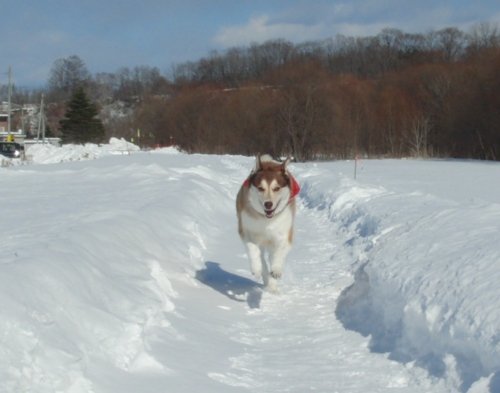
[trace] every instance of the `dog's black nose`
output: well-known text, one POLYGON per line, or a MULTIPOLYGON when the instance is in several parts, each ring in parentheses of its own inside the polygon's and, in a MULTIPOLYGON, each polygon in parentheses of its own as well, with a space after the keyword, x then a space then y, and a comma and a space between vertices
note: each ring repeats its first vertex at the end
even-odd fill
POLYGON ((267 202, 265 202, 264 205, 265 209, 269 210, 272 209, 273 205, 273 203, 269 201, 267 202))

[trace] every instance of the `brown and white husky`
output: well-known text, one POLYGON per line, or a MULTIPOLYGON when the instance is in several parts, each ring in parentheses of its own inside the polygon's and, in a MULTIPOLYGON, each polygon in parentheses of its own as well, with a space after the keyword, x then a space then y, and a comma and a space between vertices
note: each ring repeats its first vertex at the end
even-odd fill
POLYGON ((276 280, 281 277, 286 256, 290 250, 293 238, 293 229, 296 206, 295 197, 301 189, 287 168, 290 158, 282 163, 275 161, 268 155, 257 156, 255 167, 241 187, 238 193, 236 203, 239 234, 246 247, 252 272, 258 279, 262 276, 264 284, 271 291, 277 291, 276 280), (269 268, 265 259, 265 253, 269 261, 269 268))

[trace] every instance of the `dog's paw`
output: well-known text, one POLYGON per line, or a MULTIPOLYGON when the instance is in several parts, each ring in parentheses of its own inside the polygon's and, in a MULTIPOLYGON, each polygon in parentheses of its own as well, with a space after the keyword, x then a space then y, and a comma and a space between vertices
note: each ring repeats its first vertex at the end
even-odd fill
POLYGON ((260 279, 262 276, 262 269, 260 268, 253 268, 252 266, 251 271, 251 272, 256 279, 260 279))
POLYGON ((268 285, 263 289, 268 292, 276 295, 280 293, 279 289, 276 282, 274 282, 276 281, 268 283, 268 285))
POLYGON ((282 275, 282 271, 279 269, 273 269, 270 273, 271 277, 273 277, 275 279, 280 279, 282 275))

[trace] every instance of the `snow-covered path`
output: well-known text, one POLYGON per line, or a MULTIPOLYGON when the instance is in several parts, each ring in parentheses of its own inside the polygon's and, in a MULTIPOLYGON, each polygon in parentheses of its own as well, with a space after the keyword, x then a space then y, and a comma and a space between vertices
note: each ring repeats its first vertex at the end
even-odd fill
POLYGON ((499 188, 489 186, 500 169, 494 164, 387 161, 368 161, 359 181, 352 181, 352 163, 294 164, 291 169, 304 186, 299 199, 294 249, 289 253, 279 295, 267 293, 250 275, 244 249, 237 234, 234 201, 237 190, 254 162, 246 157, 163 154, 157 153, 101 158, 97 160, 6 169, 1 171, 0 206, 6 235, 1 239, 0 288, 0 392, 74 393, 243 392, 500 392, 500 315, 493 299, 498 299, 499 254, 496 237, 500 228, 499 188))
MULTIPOLYGON (((405 367, 398 363, 388 360, 386 355, 370 353, 367 339, 354 332, 347 331, 335 315, 336 304, 341 291, 352 283, 352 271, 353 256, 350 248, 344 245, 345 237, 331 221, 325 212, 301 203, 297 219, 295 247, 289 256, 279 295, 262 292, 248 273, 246 257, 239 252, 237 260, 233 251, 228 254, 227 250, 243 250, 238 238, 233 240, 234 244, 228 244, 228 233, 221 233, 220 243, 205 252, 211 256, 201 276, 203 282, 221 294, 212 306, 216 315, 218 309, 226 310, 221 317, 229 318, 228 339, 242 345, 243 353, 231 357, 231 368, 225 373, 212 373, 208 375, 224 384, 244 387, 256 392, 383 392, 392 391, 409 392, 444 391, 427 379, 424 371, 405 367), (239 300, 244 302, 235 303, 232 294, 239 300)), ((230 222, 231 216, 222 220, 230 222)))

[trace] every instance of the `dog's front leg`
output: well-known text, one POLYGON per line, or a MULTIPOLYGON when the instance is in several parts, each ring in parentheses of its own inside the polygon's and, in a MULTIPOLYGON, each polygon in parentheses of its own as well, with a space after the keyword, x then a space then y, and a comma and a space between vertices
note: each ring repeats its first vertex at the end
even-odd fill
POLYGON ((270 251, 270 265, 271 269, 270 274, 274 279, 279 279, 281 277, 286 256, 291 248, 289 242, 285 241, 273 250, 270 251))
POLYGON ((254 243, 250 242, 245 243, 246 247, 248 256, 250 260, 250 267, 252 273, 257 279, 261 277, 262 273, 262 266, 263 264, 262 259, 262 255, 260 247, 254 243))

